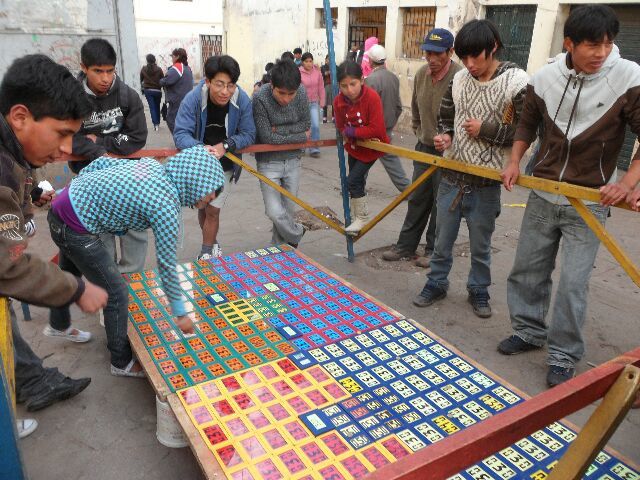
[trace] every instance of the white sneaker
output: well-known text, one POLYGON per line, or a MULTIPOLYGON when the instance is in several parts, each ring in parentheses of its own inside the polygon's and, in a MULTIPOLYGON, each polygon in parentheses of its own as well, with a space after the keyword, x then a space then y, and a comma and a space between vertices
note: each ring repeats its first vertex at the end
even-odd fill
POLYGON ((222 250, 219 244, 217 243, 215 243, 212 248, 212 252, 211 256, 215 258, 223 257, 222 256, 222 250))
POLYGON ((38 426, 37 420, 28 418, 20 419, 16 420, 16 425, 19 439, 25 438, 36 430, 38 426))
POLYGON ((91 340, 92 336, 90 332, 80 330, 72 326, 64 331, 62 331, 55 329, 48 324, 43 330, 43 334, 50 337, 61 337, 70 341, 78 343, 85 343, 91 340))
POLYGON ((200 255, 197 258, 198 262, 200 260, 210 260, 212 257, 212 255, 208 253, 204 253, 200 255))
POLYGON ((130 371, 137 362, 136 358, 132 358, 132 359, 126 367, 122 369, 114 366, 115 365, 110 365, 111 373, 114 376, 121 377, 125 377, 144 378, 146 373, 142 370, 136 372, 130 371))

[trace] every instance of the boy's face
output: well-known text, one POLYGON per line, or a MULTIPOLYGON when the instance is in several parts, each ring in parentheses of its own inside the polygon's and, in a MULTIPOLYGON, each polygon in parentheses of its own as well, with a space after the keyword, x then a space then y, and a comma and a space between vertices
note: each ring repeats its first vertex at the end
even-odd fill
POLYGON ((297 90, 290 90, 280 87, 276 87, 272 85, 272 93, 277 103, 281 106, 285 107, 296 97, 297 90))
POLYGON ((301 58, 302 54, 300 53, 294 53, 294 57, 297 61, 298 60, 301 58))
POLYGON ((81 64, 82 71, 84 72, 87 77, 87 84, 93 93, 98 96, 102 96, 107 94, 113 83, 115 76, 115 65, 94 65, 90 67, 87 67, 81 64))
POLYGON ((571 55, 571 59, 573 66, 577 73, 583 72, 587 74, 593 74, 599 71, 613 49, 613 40, 609 40, 606 35, 602 40, 598 41, 584 40, 576 45, 568 36, 564 41, 564 47, 571 55))
POLYGON ((493 54, 487 55, 487 51, 482 51, 479 55, 475 56, 466 56, 461 58, 462 63, 467 69, 472 76, 476 78, 483 76, 491 67, 494 59, 493 54))
POLYGON ((59 120, 51 117, 44 117, 36 121, 26 106, 22 105, 14 105, 6 116, 7 121, 15 134, 22 147, 24 157, 30 165, 37 168, 49 163, 59 160, 64 156, 70 155, 72 150, 72 136, 80 129, 82 120, 76 119, 59 120))
POLYGON ((211 101, 218 106, 224 106, 228 104, 236 89, 236 84, 232 82, 231 78, 227 73, 219 72, 210 80, 205 78, 205 82, 208 88, 211 101))

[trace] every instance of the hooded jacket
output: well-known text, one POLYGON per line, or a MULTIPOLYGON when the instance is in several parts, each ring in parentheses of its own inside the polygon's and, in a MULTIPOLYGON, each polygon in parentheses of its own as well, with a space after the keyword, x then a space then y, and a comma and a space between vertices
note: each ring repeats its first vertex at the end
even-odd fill
POLYGON ((30 192, 32 185, 32 170, 22 153, 22 147, 4 117, 0 114, 0 296, 12 297, 30 304, 49 307, 58 307, 65 306, 77 300, 84 291, 84 284, 81 279, 59 269, 57 265, 24 252, 27 246, 27 236, 25 230, 25 222, 31 218, 30 192))
POLYGON ((164 165, 151 158, 144 158, 134 161, 103 157, 97 159, 82 171, 78 177, 74 178, 69 187, 69 199, 78 218, 88 232, 95 234, 108 233, 122 235, 129 230, 141 231, 151 228, 155 237, 157 262, 161 279, 171 304, 173 314, 177 316, 185 314, 176 268, 176 251, 181 219, 181 207, 191 207, 199 200, 222 187, 224 180, 221 165, 200 144, 171 157, 164 165))
MULTIPOLYGON (((564 53, 557 56, 555 62, 545 66, 532 77, 527 88, 527 96, 514 139, 533 143, 539 124, 543 125, 542 142, 533 169, 533 176, 595 188, 605 185, 611 180, 624 139, 626 124, 630 126, 633 133, 640 134, 640 66, 619 56, 619 49, 615 45, 600 70, 594 74, 576 73, 570 62, 570 55, 564 53)), ((634 161, 640 157, 637 152, 634 161)))
POLYGON ((168 68, 166 76, 159 81, 160 85, 165 88, 165 96, 166 100, 173 108, 177 108, 186 95, 193 89, 193 75, 189 66, 179 62, 176 62, 175 64, 168 68))
MULTIPOLYGON (((363 83, 361 94, 353 103, 341 93, 334 100, 334 105, 336 128, 343 133, 346 127, 354 127, 354 139, 372 139, 376 138, 383 142, 388 143, 381 99, 373 89, 363 83)), ((355 146, 353 140, 345 143, 345 149, 355 158, 365 163, 370 163, 383 156, 385 152, 380 152, 366 148, 355 146)))
POLYGON ((102 96, 96 96, 88 86, 86 76, 82 74, 78 77, 83 83, 86 92, 94 106, 93 112, 84 120, 80 129, 73 137, 72 154, 85 157, 90 161, 70 162, 71 169, 76 173, 94 159, 109 153, 120 155, 128 155, 143 148, 146 143, 148 131, 142 101, 137 93, 116 75, 108 93, 102 96), (89 134, 97 135, 96 143, 85 137, 89 134))
POLYGON ((369 63, 368 50, 373 46, 379 44, 379 41, 377 37, 370 37, 365 40, 364 49, 364 53, 362 59, 361 65, 364 79, 369 76, 373 70, 369 63))
MULTIPOLYGON (((183 100, 176 118, 174 133, 174 141, 177 148, 181 150, 203 143, 207 118, 207 109, 209 90, 203 79, 183 100)), ((256 132, 253 118, 252 103, 245 91, 238 86, 229 102, 229 112, 225 120, 225 127, 227 134, 227 141, 231 152, 245 148, 255 142, 256 132)))
POLYGON ((301 82, 305 89, 308 99, 310 103, 314 102, 318 103, 320 107, 325 108, 326 100, 323 76, 319 68, 315 64, 312 70, 308 71, 302 66, 299 67, 301 75, 301 82))

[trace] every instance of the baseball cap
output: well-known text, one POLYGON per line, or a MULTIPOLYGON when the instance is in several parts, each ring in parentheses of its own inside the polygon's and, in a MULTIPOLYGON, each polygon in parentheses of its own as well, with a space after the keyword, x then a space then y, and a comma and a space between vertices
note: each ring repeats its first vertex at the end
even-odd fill
POLYGON ((421 46, 421 49, 425 51, 429 51, 438 53, 446 51, 454 47, 454 38, 452 33, 445 29, 437 28, 430 31, 424 38, 424 42, 421 46))
POLYGON ((386 59, 386 52, 384 47, 378 44, 376 44, 369 49, 367 53, 369 59, 376 63, 383 63, 386 59))

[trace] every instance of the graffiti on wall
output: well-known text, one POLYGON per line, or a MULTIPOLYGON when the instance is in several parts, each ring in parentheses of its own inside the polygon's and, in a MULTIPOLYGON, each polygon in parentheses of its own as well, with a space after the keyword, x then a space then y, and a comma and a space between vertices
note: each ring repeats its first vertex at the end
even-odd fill
POLYGON ((200 40, 199 36, 193 36, 191 37, 167 37, 163 38, 157 37, 138 37, 138 50, 140 57, 140 64, 144 65, 146 62, 145 58, 148 53, 155 55, 158 66, 165 70, 171 65, 171 53, 174 48, 184 48, 187 53, 189 65, 193 72, 195 78, 201 78, 202 64, 200 57, 200 40))

